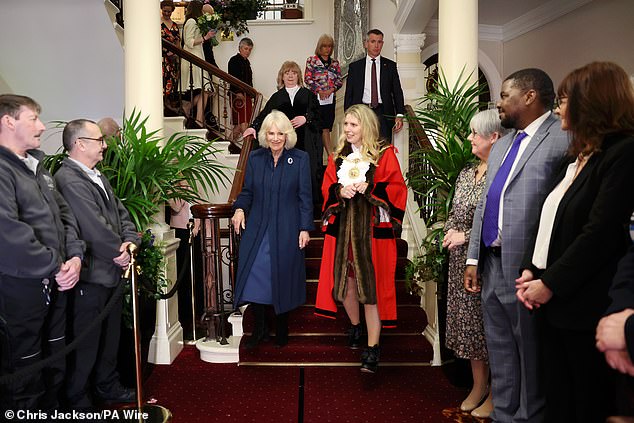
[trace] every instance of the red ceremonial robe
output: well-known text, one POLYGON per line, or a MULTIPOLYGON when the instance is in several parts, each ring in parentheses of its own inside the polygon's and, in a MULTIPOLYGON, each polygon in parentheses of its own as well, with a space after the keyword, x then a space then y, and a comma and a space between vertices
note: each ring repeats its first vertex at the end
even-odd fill
MULTIPOLYGON (((337 311, 336 301, 343 301, 347 280, 347 269, 348 251, 352 250, 354 262, 354 270, 359 291, 359 301, 364 304, 377 304, 380 318, 384 328, 396 326, 395 270, 397 261, 395 231, 401 226, 406 204, 407 189, 392 145, 384 149, 376 166, 371 165, 365 177, 369 185, 364 195, 358 194, 351 199, 343 199, 340 195, 341 184, 338 183, 337 172, 342 163, 341 157, 334 161, 330 156, 323 180, 322 191, 324 197, 322 230, 325 234, 317 297, 315 314, 324 317, 335 318, 337 311), (380 222, 380 208, 389 215, 389 222, 380 222)), ((347 145, 341 153, 344 157, 353 150, 347 145)))

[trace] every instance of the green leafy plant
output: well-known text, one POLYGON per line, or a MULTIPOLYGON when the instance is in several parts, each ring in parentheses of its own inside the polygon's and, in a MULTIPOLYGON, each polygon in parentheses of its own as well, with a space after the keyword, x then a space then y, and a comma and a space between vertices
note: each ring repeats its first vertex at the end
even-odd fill
MULTIPOLYGON (((146 128, 147 118, 141 119, 140 113, 133 111, 130 117, 125 120, 121 135, 107 138, 107 149, 104 153, 104 159, 96 166, 109 181, 116 195, 127 209, 134 224, 139 231, 146 229, 150 224, 155 223, 154 218, 168 200, 179 198, 191 203, 204 201, 203 193, 217 192, 220 184, 225 185, 229 180, 225 172, 228 168, 215 159, 215 155, 220 151, 214 146, 214 142, 184 133, 175 133, 168 139, 160 138, 157 131, 148 132, 146 128)), ((68 154, 62 152, 46 157, 44 164, 53 175, 68 154)), ((65 122, 58 122, 62 127, 65 122)))
POLYGON ((268 4, 268 0, 209 0, 205 2, 211 4, 215 12, 221 16, 224 24, 219 27, 222 31, 224 36, 228 36, 231 31, 235 32, 237 36, 249 31, 246 20, 255 19, 259 13, 265 10, 268 4))
MULTIPOLYGON (((133 111, 130 117, 125 120, 121 136, 110 137, 107 141, 108 148, 104 153, 104 158, 98 167, 111 184, 116 195, 127 209, 137 229, 142 232, 154 221, 154 217, 169 199, 179 198, 189 202, 203 201, 201 194, 218 191, 219 184, 225 184, 228 179, 225 166, 215 160, 215 154, 219 152, 213 142, 179 132, 166 139, 159 137, 156 131, 148 132, 146 128, 147 118, 142 119, 139 113, 133 111)), ((148 231, 144 231, 137 257, 140 270, 140 281, 145 293, 150 292, 155 296, 167 286, 167 281, 163 268, 164 255, 159 245, 154 244, 154 236, 148 231)), ((44 164, 54 175, 67 154, 63 152, 46 157, 44 164)), ((131 313, 127 301, 124 313, 131 313)), ((56 122, 58 127, 64 126, 66 122, 56 122)))
POLYGON ((416 291, 417 283, 432 280, 442 283, 446 282, 446 267, 448 252, 441 246, 444 233, 444 225, 449 213, 454 194, 456 180, 461 170, 476 158, 471 151, 471 145, 467 138, 470 133, 469 122, 482 106, 478 99, 486 88, 477 82, 469 83, 469 77, 461 73, 454 85, 450 85, 443 73, 439 72, 433 87, 422 99, 416 111, 416 117, 421 123, 433 144, 431 148, 419 149, 411 154, 411 166, 407 176, 408 184, 412 190, 425 198, 431 199, 427 205, 432 209, 426 222, 428 233, 422 244, 423 256, 409 264, 408 273, 413 278, 407 280, 411 291, 416 291), (423 276, 430 279, 419 280, 417 276, 423 276))
POLYGON ((220 184, 224 184, 229 180, 225 172, 227 168, 215 159, 215 155, 219 152, 214 143, 200 138, 182 133, 173 134, 169 139, 160 138, 156 131, 148 132, 146 128, 147 118, 141 119, 140 113, 133 112, 125 121, 121 137, 111 137, 108 141, 108 148, 99 167, 111 184, 117 197, 123 202, 138 230, 142 230, 155 221, 154 217, 169 199, 179 198, 191 203, 203 201, 202 193, 216 192, 220 184))

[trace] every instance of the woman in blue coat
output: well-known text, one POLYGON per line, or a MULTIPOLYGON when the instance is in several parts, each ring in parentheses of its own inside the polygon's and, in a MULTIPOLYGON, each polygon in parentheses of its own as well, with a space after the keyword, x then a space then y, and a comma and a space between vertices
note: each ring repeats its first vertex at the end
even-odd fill
POLYGON ((244 229, 240 245, 238 271, 234 296, 235 307, 248 303, 255 316, 255 328, 247 343, 247 348, 253 348, 268 337, 268 325, 266 321, 266 305, 272 305, 276 315, 276 344, 282 347, 288 343, 288 312, 305 302, 305 285, 306 281, 304 255, 304 248, 309 242, 309 231, 314 227, 310 165, 309 157, 306 152, 294 149, 297 136, 290 121, 284 113, 274 110, 264 120, 257 136, 261 147, 250 154, 245 175, 244 186, 234 205, 235 212, 231 221, 236 232, 244 229))

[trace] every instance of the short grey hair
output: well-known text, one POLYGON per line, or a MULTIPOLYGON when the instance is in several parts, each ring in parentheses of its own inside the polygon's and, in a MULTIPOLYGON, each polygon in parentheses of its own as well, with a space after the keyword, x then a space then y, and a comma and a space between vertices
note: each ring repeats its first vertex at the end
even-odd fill
POLYGON ((253 42, 250 38, 246 37, 245 37, 241 39, 239 43, 239 47, 243 46, 244 45, 251 47, 253 47, 254 43, 253 42))
POLYGON ((62 134, 63 147, 69 153, 73 148, 77 139, 81 135, 88 124, 96 124, 94 121, 86 119, 76 119, 67 123, 64 128, 62 134))
POLYGON ((266 134, 270 128, 274 125, 283 133, 286 135, 285 149, 290 149, 296 146, 297 139, 297 135, 288 117, 283 113, 277 110, 272 110, 263 121, 260 129, 258 133, 258 140, 261 147, 265 148, 269 148, 266 138, 266 134))
POLYGON ((490 109, 476 113, 472 118, 469 125, 475 132, 485 137, 489 137, 494 133, 498 133, 502 138, 508 131, 507 129, 502 127, 499 113, 496 109, 490 109))

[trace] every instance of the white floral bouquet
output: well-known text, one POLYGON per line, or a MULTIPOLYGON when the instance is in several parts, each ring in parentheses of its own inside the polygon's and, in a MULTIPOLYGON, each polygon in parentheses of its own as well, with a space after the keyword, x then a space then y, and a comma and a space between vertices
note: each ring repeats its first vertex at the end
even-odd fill
POLYGON ((338 182, 343 186, 351 185, 355 183, 366 182, 366 174, 370 167, 370 161, 363 159, 359 152, 353 152, 344 158, 340 168, 337 172, 338 182))
MULTIPOLYGON (((216 13, 211 14, 207 13, 203 13, 202 15, 197 18, 197 25, 202 35, 206 34, 211 30, 219 30, 219 29, 223 23, 222 19, 220 15, 216 13)), ((211 38, 212 46, 217 46, 219 43, 215 36, 211 38)))

